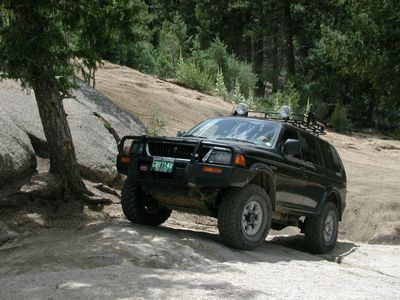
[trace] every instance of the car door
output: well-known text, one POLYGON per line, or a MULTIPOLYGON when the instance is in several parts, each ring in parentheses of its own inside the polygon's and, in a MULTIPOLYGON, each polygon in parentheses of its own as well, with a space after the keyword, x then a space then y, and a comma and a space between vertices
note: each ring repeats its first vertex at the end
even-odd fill
POLYGON ((320 152, 320 148, 318 142, 318 138, 310 134, 305 132, 301 132, 300 135, 301 151, 301 155, 303 163, 303 175, 305 187, 303 191, 303 196, 302 205, 310 210, 314 210, 317 208, 318 204, 324 197, 326 193, 326 185, 325 178, 320 174, 324 174, 324 168, 322 165, 322 158, 320 152))
MULTIPOLYGON (((305 184, 302 167, 303 163, 300 156, 286 155, 282 152, 282 160, 275 172, 276 176, 276 205, 278 206, 298 209, 303 203, 305 184)), ((284 143, 288 139, 299 139, 298 130, 288 126, 283 130, 278 146, 282 151, 284 143)))

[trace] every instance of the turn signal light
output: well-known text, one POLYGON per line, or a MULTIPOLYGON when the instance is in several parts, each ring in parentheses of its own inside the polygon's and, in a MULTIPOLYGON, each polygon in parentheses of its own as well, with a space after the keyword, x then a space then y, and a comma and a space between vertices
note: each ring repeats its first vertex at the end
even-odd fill
POLYGON ((223 170, 222 169, 222 168, 217 167, 205 166, 202 168, 202 172, 207 173, 221 174, 223 170))
POLYGON ((236 154, 235 160, 235 164, 242 167, 246 167, 247 165, 247 161, 244 155, 242 154, 238 154, 237 156, 236 154))
POLYGON ((125 164, 129 164, 131 160, 132 159, 128 156, 122 156, 120 159, 121 163, 125 164))

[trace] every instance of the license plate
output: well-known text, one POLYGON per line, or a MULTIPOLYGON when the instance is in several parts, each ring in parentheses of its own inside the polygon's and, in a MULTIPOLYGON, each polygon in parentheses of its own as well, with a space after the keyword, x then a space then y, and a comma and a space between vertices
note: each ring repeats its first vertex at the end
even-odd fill
POLYGON ((174 168, 174 159, 162 158, 154 157, 153 160, 151 168, 152 171, 159 172, 168 173, 172 173, 174 168))

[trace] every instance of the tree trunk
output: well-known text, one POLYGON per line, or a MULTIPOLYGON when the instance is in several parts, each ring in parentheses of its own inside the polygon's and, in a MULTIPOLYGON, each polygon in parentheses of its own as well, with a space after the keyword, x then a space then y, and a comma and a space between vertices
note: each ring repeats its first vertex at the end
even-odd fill
POLYGON ((61 176, 64 180, 66 184, 66 188, 73 194, 84 194, 85 187, 81 178, 71 134, 61 98, 54 87, 51 82, 42 82, 38 81, 33 87, 41 119, 49 150, 50 166, 50 173, 61 176))
POLYGON ((279 56, 278 49, 278 34, 276 33, 274 33, 272 39, 272 51, 271 55, 272 67, 273 74, 271 75, 273 76, 272 81, 272 92, 274 93, 278 91, 278 83, 279 71, 279 67, 278 54, 279 56))
POLYGON ((286 53, 287 71, 288 75, 295 75, 295 63, 294 50, 293 35, 294 37, 293 31, 293 27, 291 13, 291 0, 285 0, 283 1, 284 9, 284 21, 285 25, 286 43, 286 53))

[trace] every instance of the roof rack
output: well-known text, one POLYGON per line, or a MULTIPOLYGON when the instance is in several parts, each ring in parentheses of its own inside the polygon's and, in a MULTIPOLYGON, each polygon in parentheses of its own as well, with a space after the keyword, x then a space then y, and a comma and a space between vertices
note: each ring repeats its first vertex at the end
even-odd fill
POLYGON ((268 112, 255 111, 249 110, 248 113, 255 114, 262 114, 264 119, 276 120, 286 122, 304 130, 317 136, 326 134, 325 130, 325 126, 322 122, 317 119, 315 112, 310 110, 304 114, 292 114, 290 117, 284 118, 281 117, 280 113, 272 112, 266 111, 268 112))

